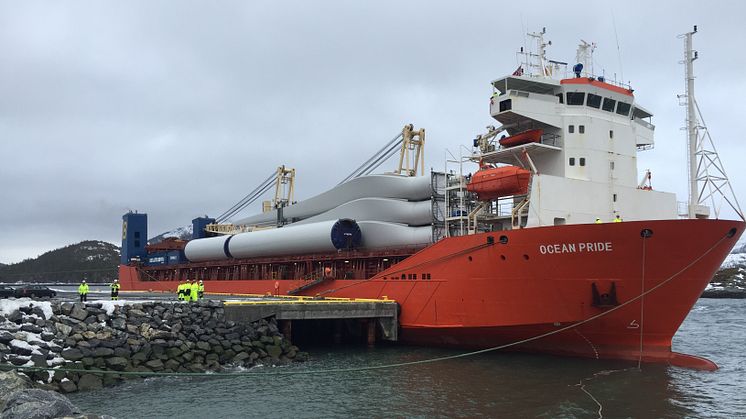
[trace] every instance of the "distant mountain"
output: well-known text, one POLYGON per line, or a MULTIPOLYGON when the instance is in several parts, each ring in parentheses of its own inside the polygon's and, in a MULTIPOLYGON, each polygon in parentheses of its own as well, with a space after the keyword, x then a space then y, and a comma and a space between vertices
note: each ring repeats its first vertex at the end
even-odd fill
POLYGON ((34 259, 28 259, 15 264, 0 266, 0 282, 78 282, 84 278, 91 282, 109 282, 118 276, 118 266, 120 259, 120 249, 115 245, 101 241, 84 241, 82 242, 47 252, 34 259))
POLYGON ((193 228, 192 225, 183 227, 179 227, 173 230, 166 232, 160 234, 148 240, 148 244, 154 244, 158 243, 162 241, 166 238, 172 237, 184 240, 190 240, 192 237, 193 228))

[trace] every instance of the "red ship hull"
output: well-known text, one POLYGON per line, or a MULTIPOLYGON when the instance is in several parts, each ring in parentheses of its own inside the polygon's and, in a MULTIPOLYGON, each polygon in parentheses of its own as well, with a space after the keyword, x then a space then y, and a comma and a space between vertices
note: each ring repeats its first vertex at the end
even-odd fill
MULTIPOLYGON (((307 290, 304 294, 359 298, 389 298, 401 304, 400 339, 406 343, 483 349, 512 344, 508 349, 597 358, 638 360, 705 369, 718 368, 710 360, 671 352, 671 339, 744 229, 744 222, 719 220, 661 220, 589 225, 570 225, 521 229, 447 238, 422 250, 370 278, 360 279, 329 279, 307 290), (599 303, 594 299, 594 288, 601 294, 615 294, 599 303)), ((206 292, 274 294, 276 285, 283 294, 310 282, 302 280, 265 280, 245 278, 234 280, 206 280, 206 292)), ((120 279, 124 289, 174 291, 177 281, 145 281, 134 266, 120 266, 120 279)))

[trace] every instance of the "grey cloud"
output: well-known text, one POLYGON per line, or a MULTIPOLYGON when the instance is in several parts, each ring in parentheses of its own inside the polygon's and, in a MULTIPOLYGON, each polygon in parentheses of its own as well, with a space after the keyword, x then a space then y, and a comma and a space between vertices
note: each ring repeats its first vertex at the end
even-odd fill
MULTIPOLYGON (((150 229, 153 234, 188 223, 196 215, 221 213, 282 163, 298 169, 297 199, 312 196, 335 184, 408 122, 427 128, 426 166, 442 170, 445 148, 456 150, 491 122, 487 109, 491 81, 516 69, 515 50, 525 42, 521 31, 548 27, 551 57, 572 62, 579 38, 597 42, 596 67, 621 76, 610 5, 568 8, 566 2, 500 3, 485 1, 449 3, 383 1, 367 3, 327 2, 68 2, 0 1, 0 203, 0 262, 12 262, 82 239, 119 240, 120 217, 128 208, 150 213, 150 229)), ((738 99, 746 95, 744 55, 733 55, 732 45, 742 45, 745 36, 737 31, 745 6, 738 2, 724 2, 716 9, 699 1, 663 3, 629 2, 614 7, 625 80, 632 80, 638 100, 655 114, 658 148, 640 155, 640 169, 653 168, 656 187, 685 194, 683 174, 683 109, 677 106, 675 95, 683 91, 682 44, 676 35, 699 23, 702 32, 694 38, 702 59, 697 61, 698 95, 739 196, 746 188, 738 156, 744 154, 740 139, 738 99)))

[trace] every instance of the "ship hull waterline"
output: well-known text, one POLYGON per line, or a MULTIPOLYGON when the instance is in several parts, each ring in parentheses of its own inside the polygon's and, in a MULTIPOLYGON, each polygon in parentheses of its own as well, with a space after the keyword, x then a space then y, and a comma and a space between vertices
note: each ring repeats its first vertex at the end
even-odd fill
MULTIPOLYGON (((441 240, 368 279, 326 279, 301 294, 356 298, 385 298, 396 300, 401 307, 399 340, 408 344, 482 349, 510 345, 504 349, 604 359, 618 359, 662 363, 711 371, 718 367, 712 361, 671 351, 671 339, 743 231, 744 222, 723 220, 661 220, 587 225, 566 225, 484 233, 441 240), (594 303, 594 288, 600 293, 615 296, 602 304, 594 303)), ((221 280, 205 278, 206 292, 242 294, 286 294, 312 280, 263 280, 257 279, 221 280)), ((124 289, 174 291, 177 281, 143 281, 137 267, 121 265, 119 275, 124 289)))

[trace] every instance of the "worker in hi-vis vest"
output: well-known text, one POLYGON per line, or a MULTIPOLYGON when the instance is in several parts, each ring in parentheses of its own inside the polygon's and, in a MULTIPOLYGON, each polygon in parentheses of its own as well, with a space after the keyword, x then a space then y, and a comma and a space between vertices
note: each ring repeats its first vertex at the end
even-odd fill
POLYGON ((185 301, 189 301, 190 289, 191 284, 189 279, 185 279, 185 281, 182 286, 182 300, 185 301))
POLYGON ((199 285, 197 281, 196 280, 191 284, 190 291, 190 301, 197 301, 198 299, 198 295, 199 285))
POLYGON ((621 223, 623 221, 618 213, 613 221, 615 223, 621 223))
POLYGON ((204 284, 202 280, 199 280, 198 295, 198 299, 203 299, 204 295, 204 284))
POLYGON ((86 302, 87 300, 87 295, 89 291, 89 287, 85 280, 82 280, 81 284, 79 286, 78 290, 80 297, 80 301, 82 302, 86 302))
POLYGON ((113 301, 117 301, 118 299, 119 289, 120 291, 121 286, 118 281, 118 279, 115 279, 113 283, 110 285, 111 291, 111 300, 113 301))
POLYGON ((177 296, 179 301, 183 301, 184 299, 184 286, 185 284, 183 280, 181 280, 178 285, 177 288, 177 296))

